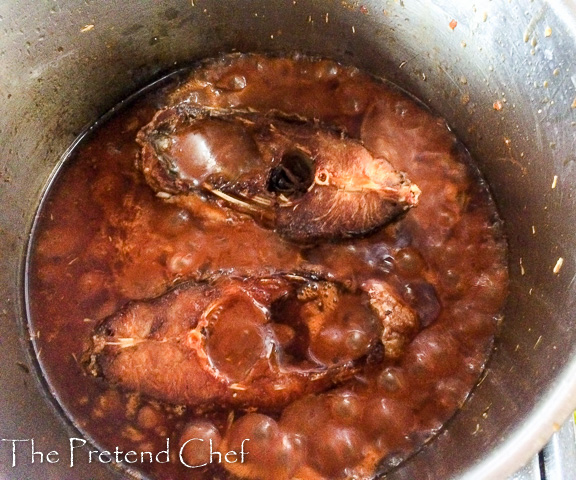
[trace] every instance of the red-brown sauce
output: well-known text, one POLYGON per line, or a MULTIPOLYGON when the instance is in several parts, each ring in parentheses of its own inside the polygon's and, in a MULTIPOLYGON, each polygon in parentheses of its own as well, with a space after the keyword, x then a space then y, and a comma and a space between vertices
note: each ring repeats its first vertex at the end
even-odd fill
MULTIPOLYGON (((409 455, 434 435, 459 408, 478 379, 489 354, 507 288, 506 247, 495 207, 467 152, 440 119, 397 88, 357 70, 325 60, 236 55, 201 64, 178 86, 171 85, 145 94, 103 124, 73 151, 48 192, 39 213, 28 267, 30 323, 39 360, 49 385, 79 427, 104 449, 155 453, 165 450, 170 439, 170 462, 139 461, 132 466, 160 479, 248 478, 278 479, 369 478, 409 455), (371 279, 385 280, 420 317, 421 330, 400 360, 369 361, 353 377, 325 391, 301 397, 282 410, 228 409, 197 409, 164 403, 117 387, 87 374, 81 360, 97 325, 128 302, 156 297, 183 281, 197 280, 211 274, 260 276, 306 268, 312 265, 359 285, 371 279), (199 200, 198 213, 158 198, 135 167, 139 149, 135 135, 166 102, 193 101, 205 106, 280 111, 312 119, 337 127, 406 174, 422 189, 421 203, 399 220, 366 237, 303 246, 284 239, 247 216, 227 214, 226 210, 199 200), (246 462, 191 469, 178 459, 179 447, 187 438, 213 439, 214 448, 240 451, 242 439, 248 439, 246 462)), ((195 465, 207 460, 207 450, 184 449, 184 459, 195 465)))

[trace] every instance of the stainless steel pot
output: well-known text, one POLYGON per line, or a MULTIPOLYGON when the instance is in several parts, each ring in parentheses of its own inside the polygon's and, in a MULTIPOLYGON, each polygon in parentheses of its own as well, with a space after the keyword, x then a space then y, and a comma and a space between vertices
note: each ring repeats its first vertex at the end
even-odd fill
POLYGON ((506 477, 528 461, 576 405, 576 61, 576 2, 567 0, 532 1, 480 0, 472 3, 446 0, 367 0, 363 1, 277 0, 54 1, 6 0, 0 3, 0 309, 0 434, 2 439, 35 440, 35 450, 60 452, 58 464, 36 455, 31 463, 31 442, 1 442, 0 447, 0 477, 5 478, 109 478, 114 475, 104 465, 77 458, 71 469, 68 452, 70 438, 79 437, 45 390, 30 352, 22 299, 22 268, 27 238, 36 206, 59 158, 80 131, 121 100, 164 72, 203 57, 236 50, 282 52, 296 50, 331 57, 381 75, 406 88, 442 114, 475 156, 489 182, 506 223, 510 246, 511 294, 495 351, 484 377, 467 403, 438 438, 386 478, 393 479, 497 479, 506 477), (12 446, 16 448, 16 467, 12 467, 12 446))

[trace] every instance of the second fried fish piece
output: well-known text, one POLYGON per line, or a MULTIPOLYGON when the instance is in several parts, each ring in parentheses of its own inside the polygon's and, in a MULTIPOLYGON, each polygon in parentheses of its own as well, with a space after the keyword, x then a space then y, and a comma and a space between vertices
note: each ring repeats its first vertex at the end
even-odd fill
POLYGON ((205 408, 226 406, 268 408, 280 408, 307 393, 318 393, 346 381, 361 370, 372 354, 380 358, 383 346, 385 356, 393 360, 399 358, 398 338, 406 345, 418 330, 418 317, 407 307, 401 307, 398 299, 375 280, 365 289, 351 289, 339 283, 291 274, 279 274, 260 278, 221 277, 211 282, 183 284, 155 299, 131 302, 97 326, 85 358, 89 372, 123 388, 167 402, 205 408))

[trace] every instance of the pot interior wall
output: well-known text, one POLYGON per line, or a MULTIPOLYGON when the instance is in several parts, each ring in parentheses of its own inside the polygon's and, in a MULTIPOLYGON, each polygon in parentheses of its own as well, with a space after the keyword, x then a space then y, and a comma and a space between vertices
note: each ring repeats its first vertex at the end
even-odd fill
MULTIPOLYGON (((525 8, 503 0, 476 2, 474 7, 463 2, 406 0, 353 2, 208 0, 149 2, 8 2, 0 4, 0 95, 2 99, 0 122, 0 232, 0 284, 5 295, 0 299, 3 378, 1 431, 12 438, 41 438, 45 446, 66 445, 75 431, 64 428, 56 410, 46 406, 37 382, 25 370, 34 370, 28 348, 22 305, 21 268, 26 239, 40 195, 61 155, 83 129, 131 93, 167 71, 219 53, 233 51, 302 52, 331 57, 389 79, 407 89, 445 117, 476 158, 490 184, 505 222, 510 245, 511 294, 497 346, 482 383, 442 435, 388 478, 499 478, 514 471, 542 446, 555 427, 574 406, 576 394, 576 283, 574 277, 576 158, 574 151, 575 126, 576 44, 574 16, 562 2, 533 1, 525 8)), ((21 475, 67 467, 22 464, 21 475)), ((103 471, 104 465, 83 465, 79 459, 76 473, 103 471)), ((15 475, 8 462, 0 462, 0 473, 15 475)))

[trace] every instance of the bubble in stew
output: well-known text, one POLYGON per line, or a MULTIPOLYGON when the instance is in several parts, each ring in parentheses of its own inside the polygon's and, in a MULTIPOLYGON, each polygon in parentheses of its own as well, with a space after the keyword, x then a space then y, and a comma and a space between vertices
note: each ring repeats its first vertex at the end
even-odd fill
POLYGON ((96 128, 72 150, 46 194, 38 214, 27 272, 30 321, 39 362, 51 389, 84 434, 105 450, 136 451, 131 466, 152 478, 191 479, 370 479, 408 457, 434 436, 463 403, 478 379, 489 355, 507 291, 507 251, 501 223, 487 187, 466 150, 439 116, 396 86, 351 67, 326 59, 235 54, 205 61, 143 91, 96 128), (165 461, 155 461, 157 453, 167 451, 165 461))

